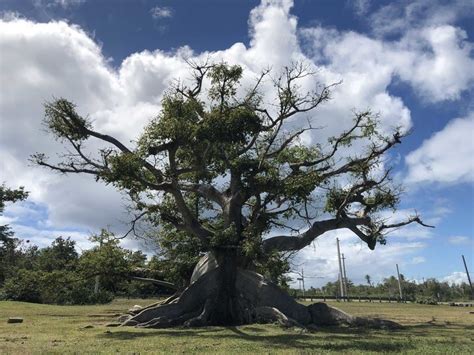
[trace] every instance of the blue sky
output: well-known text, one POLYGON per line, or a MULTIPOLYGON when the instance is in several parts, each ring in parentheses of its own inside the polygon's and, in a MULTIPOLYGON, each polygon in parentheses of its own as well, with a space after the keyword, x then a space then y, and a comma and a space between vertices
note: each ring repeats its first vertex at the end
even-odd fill
MULTIPOLYGON (((54 96, 65 96, 77 102, 84 113, 90 113, 99 128, 127 140, 133 139, 147 120, 159 110, 162 92, 173 78, 186 76, 185 58, 202 58, 206 56, 243 65, 248 72, 257 73, 268 64, 277 69, 293 60, 303 60, 320 69, 322 81, 344 80, 334 93, 334 100, 317 115, 330 132, 347 123, 352 110, 370 107, 380 114, 385 128, 400 124, 413 131, 390 157, 397 179, 405 185, 406 192, 398 214, 392 217, 400 218, 416 210, 437 227, 433 230, 412 227, 394 232, 387 246, 380 246, 373 252, 366 251, 355 237, 346 232, 338 233, 347 257, 350 278, 360 283, 367 272, 376 280, 394 273, 394 264, 399 263, 404 274, 413 279, 432 277, 454 281, 464 279, 460 254, 464 254, 473 269, 474 199, 474 46, 474 5, 468 0, 358 1, 266 1, 208 0, 196 1, 0 0, 0 86, 3 97, 0 101, 0 179, 10 185, 23 185, 32 193, 28 202, 8 208, 1 221, 10 223, 19 235, 43 246, 59 235, 73 235, 81 248, 88 248, 87 235, 107 226, 119 234, 125 227, 124 201, 114 190, 84 178, 59 176, 28 165, 27 157, 36 151, 59 152, 59 146, 41 130, 42 103, 54 96)), ((334 235, 329 235, 303 251, 296 261, 323 279, 313 279, 315 285, 334 279, 336 271, 334 235)), ((125 246, 148 248, 133 240, 126 240, 125 246)))

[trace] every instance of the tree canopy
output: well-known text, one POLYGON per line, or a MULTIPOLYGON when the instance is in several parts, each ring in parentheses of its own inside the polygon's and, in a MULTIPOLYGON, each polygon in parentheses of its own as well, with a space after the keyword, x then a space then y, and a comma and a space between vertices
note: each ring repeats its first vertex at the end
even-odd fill
POLYGON ((79 115, 74 104, 64 99, 58 99, 45 105, 45 123, 53 134, 72 148, 63 161, 51 163, 43 153, 32 156, 36 163, 64 173, 85 173, 127 192, 138 212, 137 219, 146 217, 153 223, 197 239, 204 250, 223 247, 236 247, 246 253, 299 250, 327 231, 342 228, 350 229, 373 250, 377 241, 384 242, 384 232, 412 222, 423 223, 416 214, 402 222, 391 224, 381 219, 378 213, 386 209, 395 209, 399 200, 400 188, 391 184, 390 171, 382 165, 383 154, 400 142, 404 135, 399 128, 387 135, 380 132, 377 116, 368 111, 356 113, 352 126, 324 142, 306 145, 299 139, 304 132, 316 129, 310 118, 294 130, 288 123, 296 116, 313 110, 330 99, 330 86, 315 85, 314 91, 302 92, 298 82, 313 74, 300 64, 285 68, 282 74, 272 79, 276 102, 267 104, 260 90, 261 83, 271 74, 265 70, 251 88, 241 88, 242 67, 221 64, 193 66, 195 86, 189 87, 178 84, 168 91, 162 102, 162 111, 149 123, 133 148, 127 146, 112 136, 95 131, 90 120, 79 115), (84 151, 85 142, 94 138, 109 144, 94 156, 84 151), (357 141, 365 142, 365 150, 345 157, 339 154, 357 141), (264 239, 273 229, 293 232, 264 239), (322 205, 326 219, 317 220, 314 212, 322 205))

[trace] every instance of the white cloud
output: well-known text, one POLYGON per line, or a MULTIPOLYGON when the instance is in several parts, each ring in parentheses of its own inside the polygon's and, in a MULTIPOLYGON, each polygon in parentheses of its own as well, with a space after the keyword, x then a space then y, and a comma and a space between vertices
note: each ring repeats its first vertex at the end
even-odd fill
POLYGON ((471 53, 474 48, 472 43, 468 42, 466 32, 458 28, 448 25, 441 25, 434 27, 429 27, 407 33, 395 46, 395 52, 392 57, 396 66, 396 71, 402 80, 407 81, 424 100, 431 102, 435 102, 458 99, 462 92, 470 89, 474 79, 474 59, 471 53))
POLYGON ((50 8, 55 7, 60 7, 64 9, 67 9, 72 7, 77 6, 85 2, 87 0, 33 0, 33 2, 34 6, 39 8, 48 7, 50 8))
POLYGON ((367 14, 368 13, 371 6, 371 0, 348 0, 347 2, 349 6, 353 8, 355 13, 359 16, 363 16, 367 14))
POLYGON ((465 272, 461 272, 457 271, 458 272, 454 272, 442 278, 441 279, 442 282, 446 282, 450 284, 454 284, 459 285, 463 283, 467 283, 468 282, 467 275, 465 272))
POLYGON ((472 244, 472 238, 465 236, 452 236, 448 237, 448 242, 454 245, 467 245, 472 244))
POLYGON ((381 7, 376 11, 370 15, 368 22, 375 34, 384 36, 403 33, 412 28, 418 28, 455 23, 458 19, 472 15, 474 12, 474 5, 471 1, 461 0, 451 0, 448 2, 441 0, 399 0, 390 2, 389 4, 381 7))
POLYGON ((449 183, 474 182, 474 112, 465 117, 453 120, 445 127, 430 138, 424 141, 421 146, 414 151, 408 154, 405 160, 408 167, 408 174, 406 180, 408 183, 431 182, 449 183))
MULTIPOLYGON (((50 214, 52 224, 63 225, 67 221, 72 228, 87 225, 90 229, 106 225, 121 215, 122 208, 120 195, 108 188, 101 187, 88 177, 73 177, 67 179, 30 165, 27 160, 30 154, 41 151, 53 156, 61 150, 61 145, 45 133, 41 123, 44 102, 54 97, 66 97, 77 103, 80 112, 84 114, 97 112, 117 105, 124 94, 117 77, 102 55, 100 47, 83 31, 78 27, 64 22, 36 23, 21 19, 0 22, 0 50, 2 54, 0 62, 0 81, 2 85, 2 94, 0 98, 1 127, 0 132, 0 168, 2 172, 2 179, 15 186, 22 185, 30 192, 30 201, 46 205, 50 214)), ((132 116, 133 110, 129 109, 132 116)))
POLYGON ((373 90, 387 90, 389 84, 398 79, 409 84, 418 96, 422 97, 427 102, 439 102, 458 99, 462 92, 470 89, 474 79, 474 59, 471 54, 473 47, 467 39, 466 34, 463 30, 449 25, 441 25, 406 32, 398 41, 386 41, 382 39, 375 39, 363 34, 352 32, 340 32, 323 28, 310 28, 302 30, 301 34, 305 44, 305 48, 317 63, 325 63, 328 69, 340 74, 345 83, 349 83, 353 88, 352 95, 364 95, 369 98, 374 96, 373 90))
POLYGON ((425 263, 426 262, 426 258, 425 257, 417 256, 412 258, 410 263, 414 265, 421 264, 421 263, 425 263))
POLYGON ((171 18, 173 15, 173 11, 171 8, 167 7, 154 6, 150 11, 151 14, 153 18, 154 19, 171 18))

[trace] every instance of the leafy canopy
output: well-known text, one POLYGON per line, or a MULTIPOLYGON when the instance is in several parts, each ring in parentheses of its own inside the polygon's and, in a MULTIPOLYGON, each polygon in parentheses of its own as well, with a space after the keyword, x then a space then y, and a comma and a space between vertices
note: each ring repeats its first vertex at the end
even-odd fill
POLYGON ((402 140, 403 134, 399 128, 388 134, 381 132, 376 115, 369 111, 355 113, 353 123, 337 135, 310 145, 304 144, 300 135, 317 128, 312 112, 330 99, 331 85, 326 86, 316 83, 315 74, 301 63, 288 67, 275 77, 269 70, 262 72, 251 87, 241 86, 243 71, 241 67, 224 63, 199 65, 194 63, 192 69, 194 80, 191 85, 175 84, 163 97, 161 111, 145 128, 134 147, 129 147, 110 135, 95 131, 91 122, 77 114, 74 104, 62 98, 46 104, 45 121, 50 131, 73 150, 61 161, 51 163, 44 154, 35 154, 32 159, 38 164, 63 173, 85 173, 127 192, 136 213, 132 223, 131 232, 140 220, 157 227, 158 243, 169 252, 167 256, 185 255, 188 261, 207 251, 218 253, 224 250, 236 250, 243 265, 275 265, 274 254, 299 250, 327 231, 343 228, 349 229, 373 249, 377 240, 383 242, 386 231, 414 222, 423 224, 417 214, 392 224, 379 214, 387 209, 395 209, 399 201, 400 188, 391 182, 389 169, 385 169, 384 154, 402 140), (84 145, 89 139, 97 139, 108 145, 93 155, 85 152, 84 145), (302 83, 314 79, 314 90, 302 91, 302 83), (263 95, 261 87, 269 84, 274 89, 269 96, 263 95), (348 147, 364 147, 354 154, 348 147), (275 97, 274 101, 266 102, 264 97, 275 97))

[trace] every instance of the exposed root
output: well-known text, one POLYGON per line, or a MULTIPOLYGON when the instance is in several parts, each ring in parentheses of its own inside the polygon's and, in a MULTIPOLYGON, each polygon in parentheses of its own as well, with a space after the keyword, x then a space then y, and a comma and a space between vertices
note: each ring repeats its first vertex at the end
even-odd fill
POLYGON ((403 328, 403 326, 393 321, 377 318, 358 317, 354 317, 353 321, 350 326, 359 327, 364 327, 376 329, 385 329, 392 330, 399 329, 403 328))
POLYGON ((353 323, 354 317, 335 307, 329 307, 326 303, 318 302, 320 303, 315 303, 308 306, 307 307, 311 316, 312 324, 319 326, 346 325, 349 325, 353 323))
POLYGON ((271 323, 276 322, 281 325, 285 327, 293 327, 306 328, 295 320, 288 317, 279 310, 273 307, 264 306, 262 307, 257 307, 255 310, 255 321, 259 323, 271 323))
MULTIPOLYGON (((402 327, 393 321, 352 316, 334 307, 330 307, 324 303, 316 303, 306 306, 297 302, 284 291, 269 281, 265 280, 263 276, 249 270, 239 270, 236 279, 236 302, 237 316, 234 320, 234 324, 246 324, 254 322, 267 323, 272 323, 276 322, 286 327, 294 327, 315 329, 320 326, 328 326, 343 325, 355 327, 364 327, 384 329, 396 329, 402 327)), ((222 324, 216 317, 220 310, 216 295, 217 269, 212 269, 196 280, 179 295, 175 295, 160 303, 151 305, 139 311, 139 313, 122 318, 122 325, 150 328, 160 328, 180 326, 196 327, 222 324)))
POLYGON ((166 316, 156 318, 146 323, 137 325, 137 327, 150 328, 165 328, 179 326, 186 322, 186 321, 195 317, 200 313, 198 312, 191 312, 189 313, 185 313, 177 317, 173 318, 165 317, 166 316))
POLYGON ((286 292, 271 282, 267 280, 260 274, 247 270, 239 270, 237 278, 237 287, 245 297, 255 308, 262 307, 273 307, 277 309, 289 318, 296 320, 301 324, 304 325, 311 323, 311 316, 307 307, 297 302, 286 292))
POLYGON ((203 308, 199 315, 196 316, 190 319, 185 321, 184 324, 185 327, 198 327, 207 325, 208 323, 209 318, 211 314, 211 310, 214 302, 210 299, 207 299, 205 303, 203 308))

